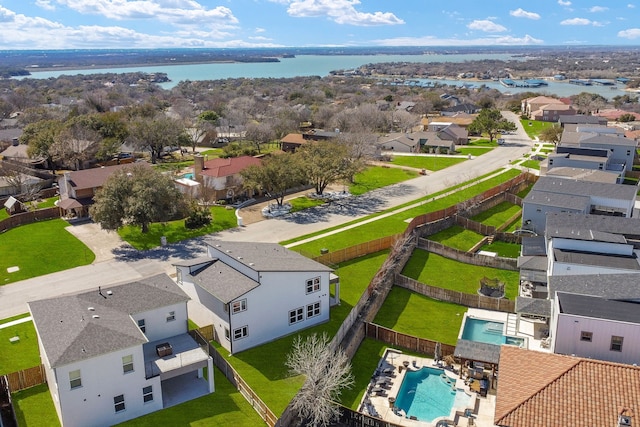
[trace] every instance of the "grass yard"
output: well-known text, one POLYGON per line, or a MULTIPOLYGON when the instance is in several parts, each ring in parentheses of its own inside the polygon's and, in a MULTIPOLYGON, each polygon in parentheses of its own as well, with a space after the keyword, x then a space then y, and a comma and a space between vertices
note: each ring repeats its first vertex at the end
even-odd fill
POLYGON ((532 189, 533 185, 532 183, 531 185, 529 185, 525 188, 519 192, 518 191, 517 196, 521 198, 525 198, 532 189))
POLYGON ((160 246, 161 236, 166 236, 168 244, 232 228, 237 226, 237 220, 235 216, 235 210, 219 206, 214 206, 210 208, 212 216, 212 221, 210 225, 197 229, 187 229, 184 224, 184 219, 162 223, 154 223, 150 225, 148 233, 143 234, 140 227, 128 226, 119 229, 118 233, 122 239, 126 241, 138 250, 145 250, 160 246))
POLYGON ((212 148, 204 151, 200 153, 200 154, 204 156, 208 156, 208 158, 216 158, 221 156, 224 152, 225 151, 221 148, 212 148))
POLYGON ((456 344, 464 313, 467 311, 467 307, 447 302, 438 301, 400 287, 394 286, 374 319, 374 323, 407 334, 452 345, 456 344))
POLYGON ((488 152, 492 151, 494 149, 491 147, 460 147, 462 148, 457 148, 457 153, 465 155, 479 156, 487 153, 488 152))
POLYGON ((521 123, 524 129, 527 134, 531 139, 535 139, 540 133, 545 128, 553 126, 554 123, 550 122, 539 121, 533 120, 520 120, 521 123))
MULTIPOLYGON (((416 204, 422 200, 423 204, 407 210, 369 223, 322 238, 311 241, 291 248, 293 250, 311 254, 319 254, 321 248, 326 248, 330 251, 334 251, 379 238, 396 234, 403 232, 407 226, 407 220, 424 213, 440 210, 475 196, 518 175, 520 172, 516 170, 509 170, 499 175, 474 185, 468 188, 457 191, 441 199, 432 200, 436 194, 412 202, 406 205, 416 204)), ((310 236, 300 236, 297 240, 308 238, 310 236)), ((400 208, 397 207, 386 212, 392 212, 400 208)), ((328 229, 315 234, 319 234, 332 230, 328 229)), ((343 224, 340 228, 350 224, 343 224)), ((361 222, 361 219, 353 222, 361 222)), ((374 215, 378 216, 383 213, 374 215)))
POLYGON ((21 427, 59 427, 60 425, 53 402, 51 395, 46 383, 11 394, 18 424, 21 427))
POLYGON ((472 265, 455 261, 417 248, 403 270, 402 274, 426 284, 442 288, 449 289, 469 294, 476 294, 480 286, 480 281, 484 276, 491 279, 496 278, 505 283, 506 298, 513 300, 518 294, 519 272, 472 265))
POLYGON ((531 169, 540 170, 540 162, 536 160, 527 160, 523 162, 522 161, 521 166, 531 169))
POLYGON ((158 163, 154 165, 154 168, 162 172, 176 172, 182 169, 189 167, 193 167, 194 163, 193 158, 188 160, 182 160, 178 161, 172 160, 158 161, 158 163))
POLYGON ((243 427, 262 426, 266 424, 239 391, 230 383, 219 369, 215 368, 215 392, 211 394, 162 410, 125 422, 117 425, 123 427, 155 427, 160 425, 192 427, 199 426, 224 426, 243 427))
POLYGON ((517 244, 500 241, 494 241, 493 243, 481 246, 480 250, 497 253, 499 257, 516 258, 520 255, 520 251, 521 245, 517 244))
POLYGON ((467 146, 492 147, 498 147, 498 145, 497 140, 490 141, 489 139, 485 138, 481 138, 469 142, 467 146))
POLYGON ((521 228, 521 218, 522 220, 521 216, 520 218, 513 222, 508 228, 504 230, 505 231, 503 232, 512 233, 516 230, 521 228))
POLYGON ((458 225, 455 225, 430 236, 427 239, 438 242, 455 249, 463 251, 468 251, 484 237, 480 234, 470 230, 468 230, 458 225))
POLYGON ((94 253, 65 229, 69 224, 61 219, 51 219, 17 227, 7 231, 0 236, 0 285, 1 285, 93 263, 95 257, 94 253), (15 266, 20 270, 9 274, 7 268, 15 266))
POLYGON ((292 205, 291 213, 303 210, 321 205, 325 203, 325 201, 321 199, 314 199, 304 196, 300 197, 297 197, 286 201, 292 205))
POLYGON ((367 167, 363 172, 361 172, 355 175, 353 183, 349 184, 349 190, 352 195, 360 195, 372 190, 401 182, 418 176, 417 172, 408 171, 403 169, 377 166, 367 167))
MULTIPOLYGON (((301 376, 291 377, 284 363, 293 341, 297 333, 234 355, 230 356, 228 352, 214 342, 213 344, 241 375, 250 386, 276 415, 280 415, 300 388, 304 381, 301 376)), ((301 331, 299 335, 306 336, 315 333, 321 334, 325 332, 333 336, 365 290, 371 280, 386 258, 388 253, 384 251, 343 263, 338 268, 337 273, 341 278, 340 284, 341 304, 331 308, 331 314, 329 322, 301 331)))
POLYGON ((9 217, 9 215, 6 209, 2 208, 1 210, 0 208, 0 221, 1 221, 9 217))
POLYGON ((393 164, 410 167, 418 169, 425 169, 433 171, 437 171, 449 167, 467 160, 466 158, 452 157, 442 154, 444 155, 422 156, 394 156, 392 160, 393 164))
POLYGON ((521 207, 505 201, 471 218, 473 220, 491 226, 498 227, 506 223, 511 218, 523 209, 521 207))
MULTIPOLYGON (((11 373, 40 365, 40 356, 36 332, 32 320, 12 326, 0 329, 0 375, 11 373), (9 339, 16 336, 20 338, 17 342, 10 342, 9 339)), ((2 320, 2 324, 10 321, 23 316, 19 316, 2 320)))

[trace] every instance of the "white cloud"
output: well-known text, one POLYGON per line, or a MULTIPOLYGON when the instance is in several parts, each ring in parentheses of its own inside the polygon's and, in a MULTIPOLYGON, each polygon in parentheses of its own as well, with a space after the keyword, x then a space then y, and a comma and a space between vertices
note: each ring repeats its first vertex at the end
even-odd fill
MULTIPOLYGON (((361 4, 360 0, 291 0, 287 11, 290 16, 297 17, 327 17, 339 24, 359 26, 370 26, 393 25, 404 24, 405 22, 390 12, 376 12, 370 13, 357 11, 355 6, 361 4)), ((277 1, 279 4, 283 1, 277 1)))
POLYGON ((43 9, 51 11, 55 10, 55 5, 53 5, 51 4, 51 0, 36 0, 35 5, 43 9))
POLYGON ((592 25, 593 21, 590 20, 585 18, 570 18, 572 19, 567 19, 560 22, 560 25, 566 25, 581 26, 592 25))
POLYGON ((593 13, 604 12, 610 9, 608 7, 598 6, 594 6, 590 8, 589 11, 593 13))
POLYGON ((510 15, 515 17, 533 19, 531 20, 536 20, 540 19, 540 15, 538 13, 525 11, 521 8, 517 9, 509 12, 510 15))
POLYGON ((639 38, 640 38, 640 28, 630 28, 632 29, 623 30, 618 32, 618 37, 624 38, 632 40, 639 38))
POLYGON ((628 4, 627 7, 632 9, 636 7, 635 6, 634 4, 628 4))
POLYGON ((500 36, 480 38, 475 39, 439 38, 432 36, 418 37, 414 38, 410 37, 406 37, 378 40, 374 41, 377 45, 388 46, 480 46, 503 45, 531 45, 542 44, 543 40, 537 39, 525 34, 525 37, 500 36))
POLYGON ((253 30, 257 33, 261 33, 266 32, 266 29, 258 27, 253 30))
POLYGON ((568 1, 558 0, 558 4, 562 6, 570 6, 572 4, 571 1, 568 1))
POLYGON ((490 20, 475 20, 466 26, 470 29, 482 31, 487 32, 502 32, 507 31, 507 28, 490 20))

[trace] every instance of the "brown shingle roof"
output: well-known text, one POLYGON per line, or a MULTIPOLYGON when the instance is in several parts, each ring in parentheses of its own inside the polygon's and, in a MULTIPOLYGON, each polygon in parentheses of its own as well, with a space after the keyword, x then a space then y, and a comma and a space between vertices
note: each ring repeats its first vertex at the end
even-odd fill
POLYGON ((495 417, 494 421, 496 425, 515 427, 532 427, 601 426, 616 425, 617 417, 621 408, 634 408, 637 413, 640 408, 640 368, 628 365, 526 350, 513 346, 502 346, 500 361, 495 417))
MULTIPOLYGON (((125 164, 121 165, 116 165, 82 170, 70 172, 70 177, 71 185, 77 189, 96 188, 100 188, 110 176, 118 170, 128 167, 131 167, 131 164, 125 164)), ((142 164, 146 165, 146 163, 137 163, 142 164)))
POLYGON ((284 136, 281 140, 281 142, 286 143, 303 144, 307 142, 303 137, 303 134, 291 133, 284 136))

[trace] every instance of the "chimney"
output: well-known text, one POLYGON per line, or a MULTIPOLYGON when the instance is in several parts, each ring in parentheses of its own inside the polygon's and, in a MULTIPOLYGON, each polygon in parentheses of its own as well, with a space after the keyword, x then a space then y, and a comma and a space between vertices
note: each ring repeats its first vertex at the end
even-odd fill
POLYGON ((71 180, 71 172, 67 172, 69 171, 65 172, 64 173, 64 177, 66 182, 70 182, 71 180))
POLYGON ((200 182, 202 179, 202 172, 204 169, 204 157, 199 154, 194 156, 194 176, 195 180, 200 182))

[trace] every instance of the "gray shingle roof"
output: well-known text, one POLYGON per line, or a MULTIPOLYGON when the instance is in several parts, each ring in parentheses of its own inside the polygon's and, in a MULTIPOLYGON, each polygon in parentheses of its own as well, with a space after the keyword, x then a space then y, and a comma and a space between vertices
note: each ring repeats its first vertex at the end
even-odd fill
POLYGON ((237 260, 254 271, 270 271, 274 272, 283 271, 307 271, 314 272, 325 271, 332 272, 333 269, 309 258, 274 243, 238 242, 211 240, 207 242, 213 250, 222 252, 232 256, 237 260))
POLYGON ((102 287, 99 294, 98 286, 92 291, 29 302, 29 305, 39 337, 52 367, 62 366, 147 342, 146 338, 129 315, 188 301, 188 297, 167 275, 161 274, 120 285, 102 287))
POLYGON ((627 242, 623 235, 594 230, 583 227, 555 226, 550 229, 547 225, 546 232, 547 238, 555 237, 575 240, 590 241, 614 243, 626 244, 627 242))
POLYGON ((546 217, 546 228, 552 230, 559 227, 572 228, 576 230, 596 230, 609 233, 621 234, 628 238, 640 238, 640 219, 611 216, 592 215, 576 213, 567 213, 549 212, 546 217))
POLYGON ((613 300, 631 300, 640 301, 640 273, 631 273, 629 274, 580 275, 570 275, 550 276, 548 282, 549 292, 552 297, 558 292, 597 296, 613 300))
MULTIPOLYGON (((554 192, 531 190, 524 199, 524 203, 537 204, 552 207, 564 208, 582 211, 585 211, 589 207, 591 202, 590 197, 586 196, 576 195, 559 194, 554 192)), ((565 179, 562 180, 569 182, 571 180, 565 179)))
POLYGON ((493 344, 461 339, 458 339, 454 352, 454 356, 460 358, 488 363, 499 364, 500 350, 501 346, 493 344))
POLYGON ((606 268, 610 268, 630 270, 640 270, 640 265, 636 257, 611 254, 602 254, 589 252, 558 249, 554 249, 554 257, 557 262, 582 265, 597 266, 606 268))
POLYGON ((613 184, 585 181, 581 181, 551 177, 540 177, 533 187, 533 191, 540 191, 559 194, 572 195, 588 195, 596 197, 603 197, 611 199, 635 200, 637 189, 635 186, 618 184, 613 184))
POLYGON ((255 288, 259 286, 259 282, 253 280, 229 266, 218 260, 214 260, 216 261, 191 274, 195 283, 222 302, 226 304, 245 294, 255 288))
POLYGON ((607 319, 618 321, 640 324, 640 311, 637 303, 609 300, 597 297, 559 292, 557 295, 561 313, 577 315, 594 318, 607 319))
POLYGON ((528 270, 542 271, 546 271, 548 267, 548 260, 546 256, 520 256, 517 260, 517 264, 518 268, 528 270))
POLYGON ((516 299, 516 306, 515 311, 519 314, 532 315, 536 316, 549 317, 551 316, 551 301, 547 299, 533 298, 517 296, 516 299))

